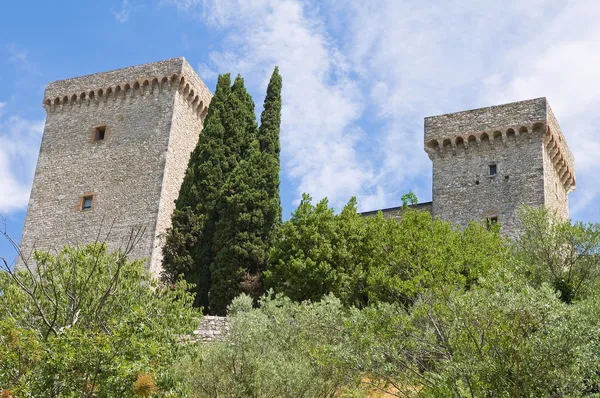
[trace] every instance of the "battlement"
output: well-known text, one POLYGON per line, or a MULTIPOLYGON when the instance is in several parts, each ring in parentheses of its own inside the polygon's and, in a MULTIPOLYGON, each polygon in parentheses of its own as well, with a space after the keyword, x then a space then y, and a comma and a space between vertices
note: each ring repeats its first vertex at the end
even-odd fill
POLYGON ((193 108, 198 116, 203 118, 207 112, 209 103, 212 96, 209 90, 199 78, 185 59, 182 57, 151 63, 105 72, 57 81, 47 85, 44 96, 43 104, 48 112, 61 110, 68 106, 98 103, 112 99, 125 98, 139 94, 144 95, 167 89, 175 89, 186 98, 188 104, 193 108))
POLYGON ((522 140, 542 139, 545 147, 561 181, 568 191, 574 190, 576 185, 574 158, 568 146, 558 123, 545 97, 543 97, 529 100, 435 116, 425 118, 424 126, 425 150, 431 159, 437 156, 455 155, 463 151, 476 151, 485 145, 505 147, 512 141, 517 143, 522 140))

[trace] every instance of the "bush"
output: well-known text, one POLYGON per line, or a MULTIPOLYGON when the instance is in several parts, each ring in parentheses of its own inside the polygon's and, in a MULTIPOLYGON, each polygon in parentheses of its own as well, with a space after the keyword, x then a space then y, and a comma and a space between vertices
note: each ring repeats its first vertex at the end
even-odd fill
POLYGON ((81 248, 65 247, 55 256, 40 252, 35 252, 36 267, 28 266, 26 270, 15 272, 8 269, 0 274, 0 327, 3 333, 0 339, 0 351, 3 360, 0 366, 0 388, 7 388, 21 396, 58 396, 135 397, 134 383, 140 374, 154 375, 159 386, 167 390, 174 388, 165 370, 182 350, 177 337, 191 331, 199 316, 192 307, 192 296, 187 293, 189 286, 181 281, 170 287, 161 285, 144 270, 142 261, 128 261, 124 253, 108 253, 104 244, 92 244, 81 248))
POLYGON ((263 299, 260 308, 250 309, 251 298, 242 296, 234 300, 232 306, 236 311, 230 316, 231 328, 227 341, 197 346, 189 357, 177 365, 175 373, 179 374, 190 396, 199 397, 227 396, 232 397, 333 397, 341 391, 354 392, 360 381, 359 374, 352 369, 341 367, 339 359, 345 356, 349 347, 344 328, 347 311, 338 299, 329 296, 317 303, 294 303, 287 298, 263 299))

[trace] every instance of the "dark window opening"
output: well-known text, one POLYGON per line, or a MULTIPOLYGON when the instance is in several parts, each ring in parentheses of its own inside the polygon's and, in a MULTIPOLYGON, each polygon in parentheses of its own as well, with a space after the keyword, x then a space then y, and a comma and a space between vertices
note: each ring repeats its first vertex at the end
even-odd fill
POLYGON ((106 130, 106 126, 103 126, 95 128, 94 141, 100 141, 105 139, 106 130))
POLYGON ((82 210, 88 210, 92 208, 93 198, 93 196, 89 195, 91 196, 84 196, 82 200, 82 210))
POLYGON ((479 180, 476 180, 475 183, 477 185, 479 185, 479 180))
POLYGON ((487 218, 486 223, 487 221, 487 228, 490 229, 495 225, 498 223, 498 217, 496 216, 491 217, 487 218))
POLYGON ((491 165, 489 165, 489 175, 492 176, 498 175, 497 174, 497 165, 493 164, 491 165))

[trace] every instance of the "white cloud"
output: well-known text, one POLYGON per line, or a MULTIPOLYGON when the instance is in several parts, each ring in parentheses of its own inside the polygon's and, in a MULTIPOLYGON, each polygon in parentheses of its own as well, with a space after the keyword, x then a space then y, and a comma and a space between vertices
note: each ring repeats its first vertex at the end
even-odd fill
MULTIPOLYGON (((357 147, 367 137, 355 124, 363 110, 360 99, 361 93, 356 83, 346 75, 347 66, 344 57, 332 46, 322 25, 309 17, 314 11, 309 4, 296 1, 259 0, 250 2, 233 0, 229 1, 207 1, 201 4, 193 1, 175 1, 181 11, 194 13, 213 27, 227 30, 227 36, 221 49, 210 54, 210 68, 242 74, 248 82, 260 82, 260 92, 262 96, 273 67, 278 64, 284 80, 282 119, 282 152, 283 169, 297 184, 297 199, 302 192, 308 192, 317 199, 327 195, 332 204, 338 206, 346 202, 351 195, 363 193, 363 188, 374 175, 368 160, 359 159, 357 147)), ((262 98, 255 98, 258 104, 262 104, 262 98)))
POLYGON ((6 47, 10 55, 8 61, 13 64, 17 68, 25 72, 32 74, 39 75, 40 73, 38 65, 34 62, 29 59, 29 53, 28 49, 22 48, 18 46, 14 43, 9 43, 6 47))
POLYGON ((0 213, 7 214, 24 209, 27 206, 43 128, 43 121, 33 121, 24 119, 18 116, 11 116, 7 118, 0 118, 0 213))
POLYGON ((122 0, 121 9, 117 12, 114 11, 112 12, 115 17, 120 23, 124 23, 128 22, 132 10, 132 6, 128 0, 122 0))
POLYGON ((597 72, 600 68, 600 27, 597 23, 600 13, 600 4, 576 2, 570 2, 553 18, 547 19, 536 29, 537 35, 530 40, 512 48, 503 64, 503 72, 499 72, 486 81, 487 98, 491 101, 503 101, 543 96, 547 97, 575 156, 578 185, 576 193, 572 194, 571 215, 577 218, 595 218, 600 220, 600 213, 590 204, 598 200, 600 195, 597 172, 600 167, 600 137, 597 132, 597 126, 600 122, 600 115, 597 111, 600 107, 600 76, 597 72))
POLYGON ((0 102, 0 117, 2 117, 3 113, 3 109, 6 105, 8 103, 4 102, 0 102))
POLYGON ((164 0, 215 28, 225 30, 225 38, 209 56, 211 62, 202 70, 240 72, 251 82, 260 81, 262 93, 273 65, 279 64, 284 80, 284 101, 282 139, 284 172, 297 181, 299 193, 306 190, 316 198, 326 195, 338 206, 353 194, 358 196, 363 208, 398 205, 402 194, 413 188, 421 199, 426 199, 431 193, 430 162, 423 150, 423 117, 541 96, 547 96, 577 159, 578 187, 572 206, 574 213, 589 212, 588 204, 597 199, 600 191, 594 171, 600 167, 600 138, 595 129, 599 121, 600 57, 600 5, 585 2, 553 0, 509 0, 502 2, 470 0, 430 4, 415 0, 363 2, 301 0, 164 0))

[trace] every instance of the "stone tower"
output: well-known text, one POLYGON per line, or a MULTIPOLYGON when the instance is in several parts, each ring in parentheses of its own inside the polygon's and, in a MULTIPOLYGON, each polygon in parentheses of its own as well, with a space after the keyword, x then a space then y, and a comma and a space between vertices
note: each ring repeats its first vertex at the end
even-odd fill
POLYGON ((444 219, 463 226, 471 220, 500 222, 505 233, 512 235, 519 230, 517 213, 521 205, 544 206, 556 211, 559 216, 568 219, 568 195, 576 187, 574 158, 545 97, 524 101, 425 118, 425 149, 433 163, 433 196, 432 213, 444 219))
POLYGON ((57 250, 67 243, 78 244, 94 241, 100 232, 110 249, 117 249, 124 244, 133 228, 144 227, 146 232, 132 254, 133 258, 148 258, 148 267, 155 275, 160 271, 162 254, 161 235, 170 225, 172 212, 191 152, 196 145, 211 96, 210 92, 183 57, 55 82, 47 85, 43 103, 47 116, 21 243, 25 255, 33 249, 57 250))

